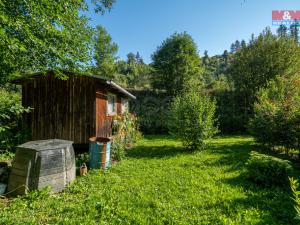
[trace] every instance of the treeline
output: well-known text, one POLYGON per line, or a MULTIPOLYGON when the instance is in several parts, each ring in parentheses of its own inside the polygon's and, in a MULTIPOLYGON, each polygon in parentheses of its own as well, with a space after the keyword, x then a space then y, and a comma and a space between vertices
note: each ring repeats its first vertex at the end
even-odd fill
MULTIPOLYGON (((150 73, 147 77, 147 87, 152 87, 149 91, 149 95, 156 90, 167 92, 169 96, 173 96, 184 88, 184 84, 191 76, 194 77, 194 83, 199 83, 202 90, 217 100, 217 116, 219 119, 219 128, 224 133, 242 133, 249 132, 249 121, 254 115, 254 105, 258 98, 258 94, 261 89, 267 87, 269 82, 279 76, 284 76, 287 74, 294 74, 300 71, 299 62, 299 25, 296 23, 291 25, 289 29, 283 25, 279 27, 276 34, 273 34, 268 27, 262 33, 257 36, 252 35, 248 41, 235 41, 231 46, 229 51, 225 50, 222 55, 209 56, 207 51, 204 51, 204 57, 199 57, 196 45, 190 45, 193 42, 192 37, 185 33, 181 34, 175 34, 165 40, 162 44, 152 56, 152 63, 149 65, 150 69, 150 73)), ((145 105, 145 113, 140 106, 138 112, 144 122, 150 106, 145 105)), ((155 131, 148 124, 155 124, 155 120, 141 125, 147 130, 155 131)), ((133 108, 135 108, 135 104, 139 104, 145 100, 138 99, 137 103, 133 102, 133 108)), ((168 105, 165 105, 166 112, 162 115, 168 114, 168 105)), ((165 120, 156 115, 158 121, 165 120)))
POLYGON ((260 34, 256 37, 252 34, 249 41, 236 41, 231 45, 230 52, 226 51, 221 55, 209 57, 206 52, 202 60, 205 70, 204 75, 207 87, 216 98, 218 102, 218 112, 221 130, 227 132, 247 132, 249 119, 253 116, 253 107, 254 103, 257 99, 257 92, 262 88, 266 87, 269 81, 280 75, 282 76, 288 73, 295 73, 300 70, 299 63, 299 25, 297 23, 290 25, 290 29, 284 26, 279 27, 276 34, 273 34, 268 27, 260 34))
POLYGON ((135 53, 131 52, 127 54, 127 59, 125 60, 118 59, 117 55, 118 49, 118 45, 112 41, 111 35, 107 32, 105 28, 101 26, 96 26, 96 32, 93 38, 94 44, 93 61, 90 66, 86 68, 87 72, 88 72, 115 80, 121 85, 126 87, 137 88, 150 88, 150 81, 151 66, 144 63, 143 59, 140 55, 139 52, 135 53))

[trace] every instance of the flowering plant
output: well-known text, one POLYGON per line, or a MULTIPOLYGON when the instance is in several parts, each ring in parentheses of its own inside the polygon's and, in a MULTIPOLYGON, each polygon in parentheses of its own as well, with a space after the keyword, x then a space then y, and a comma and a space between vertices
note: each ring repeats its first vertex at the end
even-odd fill
POLYGON ((121 160, 125 155, 125 150, 128 149, 132 148, 136 141, 140 139, 142 136, 138 126, 137 119, 137 117, 133 114, 131 114, 127 111, 125 111, 123 115, 117 115, 113 117, 112 125, 113 135, 114 135, 112 149, 113 158, 117 160, 121 160))

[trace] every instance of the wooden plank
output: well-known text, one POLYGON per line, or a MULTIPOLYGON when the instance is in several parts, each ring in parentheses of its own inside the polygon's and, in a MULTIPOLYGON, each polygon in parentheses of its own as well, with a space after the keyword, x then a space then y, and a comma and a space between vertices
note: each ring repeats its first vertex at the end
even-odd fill
MULTIPOLYGON (((34 107, 34 111, 25 119, 30 126, 33 140, 42 139, 58 138, 63 139, 72 140, 76 143, 87 143, 90 136, 102 136, 106 137, 111 135, 111 127, 112 117, 106 115, 106 109, 107 105, 106 98, 107 91, 115 93, 115 91, 109 88, 101 82, 91 78, 74 76, 70 76, 68 80, 60 80, 51 75, 24 82, 22 89, 23 94, 22 99, 23 104, 34 107)), ((117 113, 121 114, 121 96, 117 95, 117 113)))
POLYGON ((122 114, 122 109, 121 100, 121 96, 119 95, 117 95, 117 114, 120 115, 122 114))

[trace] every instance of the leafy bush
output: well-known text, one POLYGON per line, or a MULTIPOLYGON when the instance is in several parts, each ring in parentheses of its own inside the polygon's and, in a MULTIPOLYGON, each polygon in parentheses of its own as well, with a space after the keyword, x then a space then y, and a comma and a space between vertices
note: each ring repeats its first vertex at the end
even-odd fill
POLYGON ((216 103, 209 98, 208 96, 202 95, 195 91, 188 91, 176 97, 172 105, 171 110, 172 114, 170 122, 170 132, 180 139, 185 147, 190 150, 195 150, 204 146, 204 140, 211 138, 215 134, 217 133, 217 127, 215 126, 216 120, 214 117, 216 108, 216 103))
POLYGON ((80 154, 76 156, 76 167, 79 168, 82 164, 86 163, 84 164, 88 165, 89 159, 89 153, 83 153, 81 154, 80 154))
POLYGON ((125 158, 125 145, 123 140, 121 136, 116 136, 113 141, 112 146, 112 158, 115 160, 119 161, 125 158))
POLYGON ((293 199, 295 203, 294 207, 296 211, 297 215, 296 214, 296 219, 300 220, 300 192, 298 191, 299 185, 298 180, 291 178, 289 178, 290 182, 291 189, 293 193, 293 199))
POLYGON ((3 150, 1 151, 0 152, 0 162, 3 161, 8 161, 13 159, 15 155, 15 153, 8 150, 3 150))
POLYGON ((261 143, 273 148, 277 146, 285 148, 286 152, 290 149, 299 149, 300 143, 300 104, 299 106, 300 98, 300 74, 278 77, 274 80, 269 82, 268 87, 259 91, 257 98, 257 102, 254 106, 254 117, 250 120, 249 127, 251 132, 259 143, 261 143))
POLYGON ((290 38, 279 38, 271 32, 270 28, 266 28, 263 32, 256 37, 253 36, 247 45, 237 50, 235 54, 232 54, 228 68, 226 72, 234 83, 234 93, 240 96, 240 101, 234 103, 233 107, 237 108, 245 114, 243 123, 245 127, 253 114, 253 106, 256 100, 257 93, 260 88, 266 87, 269 81, 273 79, 278 75, 283 75, 289 73, 291 74, 300 71, 300 49, 297 43, 290 38))
POLYGON ((26 138, 25 132, 21 128, 21 117, 23 113, 28 113, 30 110, 30 108, 24 108, 21 103, 21 99, 20 94, 16 93, 12 93, 7 91, 3 89, 0 89, 0 149, 12 149, 16 145, 24 141, 26 138))
POLYGON ((137 118, 132 114, 126 111, 122 116, 118 115, 113 118, 113 129, 114 137, 112 145, 112 158, 116 160, 120 160, 124 158, 125 154, 125 150, 133 147, 134 143, 141 138, 141 133, 139 130, 137 122, 137 118))
POLYGON ((252 151, 250 154, 250 157, 246 163, 247 172, 246 173, 246 177, 251 180, 255 182, 256 184, 268 187, 273 186, 286 186, 288 182, 288 177, 293 169, 290 161, 281 159, 252 151))

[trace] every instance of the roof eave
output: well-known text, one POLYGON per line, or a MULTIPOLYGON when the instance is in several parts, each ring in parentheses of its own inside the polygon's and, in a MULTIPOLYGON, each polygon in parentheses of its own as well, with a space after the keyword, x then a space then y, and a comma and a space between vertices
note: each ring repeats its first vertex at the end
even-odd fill
MULTIPOLYGON (((111 80, 109 80, 106 78, 94 75, 87 74, 83 74, 72 72, 65 71, 63 72, 70 75, 71 74, 77 76, 84 76, 96 79, 106 83, 125 95, 133 99, 136 99, 136 97, 126 90, 111 80)), ((40 72, 25 76, 11 80, 10 83, 17 84, 22 84, 25 80, 32 79, 33 79, 41 75, 50 75, 48 74, 54 71, 49 70, 51 71, 43 72, 45 73, 40 72)))
POLYGON ((136 99, 136 96, 133 95, 129 92, 123 88, 121 87, 117 84, 110 80, 111 81, 106 81, 106 83, 112 86, 122 93, 133 99, 136 99))

